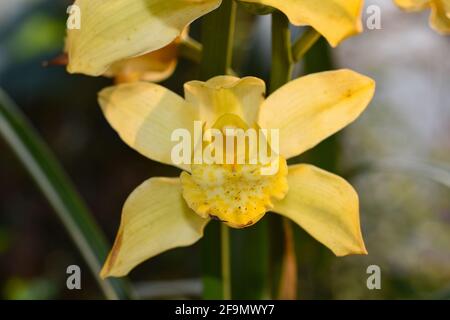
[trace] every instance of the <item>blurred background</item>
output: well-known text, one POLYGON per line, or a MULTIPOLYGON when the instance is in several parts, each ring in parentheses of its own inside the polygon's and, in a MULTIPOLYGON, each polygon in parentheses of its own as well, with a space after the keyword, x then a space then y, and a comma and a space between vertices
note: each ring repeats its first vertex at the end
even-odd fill
MULTIPOLYGON (((428 25, 428 11, 413 14, 402 12, 389 0, 366 1, 366 5, 375 4, 381 7, 382 30, 370 30, 347 40, 337 49, 331 50, 324 41, 319 42, 307 56, 304 64, 298 67, 297 74, 331 68, 350 68, 377 79, 377 94, 370 107, 358 121, 298 160, 311 162, 349 179, 360 194, 362 227, 369 256, 337 258, 297 227, 295 233, 298 260, 299 294, 300 299, 395 299, 450 298, 450 37, 439 36, 428 25), (379 265, 382 273, 382 290, 368 290, 366 286, 368 265, 379 265)), ((130 192, 150 176, 178 176, 178 170, 148 160, 127 147, 106 123, 96 101, 96 92, 112 83, 109 79, 69 75, 62 66, 43 67, 43 63, 61 54, 65 34, 66 8, 72 1, 58 0, 16 0, 0 2, 0 85, 26 114, 61 162, 111 242, 117 230, 122 205, 130 192)), ((49 299, 102 298, 99 288, 55 213, 4 141, 0 139, 0 297, 4 299, 49 299), (73 264, 79 265, 83 271, 82 290, 67 290, 66 285, 66 267, 73 264)), ((130 277, 142 297, 199 297, 201 292, 199 244, 192 247, 172 250, 142 264, 131 273, 130 277)), ((253 75, 267 80, 270 70, 270 16, 253 17, 240 8, 236 36, 234 68, 241 76, 253 75)), ((193 62, 180 60, 176 72, 164 85, 180 93, 184 82, 195 78, 197 67, 193 62)), ((198 39, 198 23, 193 24, 191 35, 198 39)), ((293 35, 300 31, 294 28, 293 35)))

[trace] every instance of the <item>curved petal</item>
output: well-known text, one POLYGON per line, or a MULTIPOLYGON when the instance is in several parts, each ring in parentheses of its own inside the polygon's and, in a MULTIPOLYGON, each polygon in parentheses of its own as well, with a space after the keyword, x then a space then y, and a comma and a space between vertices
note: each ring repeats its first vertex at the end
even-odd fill
POLYGON ((149 53, 136 57, 117 62, 112 65, 104 75, 108 77, 114 77, 117 83, 123 83, 140 81, 159 82, 169 78, 175 70, 177 63, 177 49, 178 45, 173 42, 165 47, 149 53))
POLYGON ((115 62, 150 52, 161 48, 167 45, 175 39, 189 23, 220 6, 221 0, 111 0, 78 0, 74 3, 80 8, 81 16, 81 29, 68 30, 67 47, 69 58, 69 63, 67 68, 70 73, 84 73, 89 75, 98 76, 106 72, 110 65, 115 62))
POLYGON ((103 278, 111 276, 118 277, 125 275, 138 264, 167 250, 178 247, 191 245, 200 239, 203 235, 203 230, 209 220, 200 217, 187 207, 182 197, 180 183, 178 178, 151 178, 134 190, 125 203, 122 214, 120 227, 115 241, 101 272, 103 278))
POLYGON ((432 12, 430 18, 430 23, 433 29, 445 35, 450 35, 450 0, 435 0, 431 4, 432 12))
POLYGON ((274 211, 292 220, 304 229, 312 236, 331 250, 338 256, 343 256, 351 254, 367 254, 361 232, 359 216, 359 203, 357 194, 351 185, 340 177, 310 165, 300 164, 301 165, 290 166, 288 176, 289 190, 285 198, 275 204, 274 211))
POLYGON ((242 0, 245 2, 257 3, 273 7, 278 9, 288 16, 289 20, 296 25, 310 25, 325 37, 332 46, 337 46, 343 40, 362 31, 361 14, 364 0, 281 0, 242 0))
POLYGON ((108 70, 102 75, 115 78, 115 83, 124 83, 141 81, 158 82, 164 81, 174 73, 178 62, 178 49, 181 42, 188 38, 189 26, 183 30, 182 34, 169 44, 162 48, 146 54, 116 62, 110 66, 108 70))
MULTIPOLYGON (((136 82, 110 87, 102 90, 99 94, 99 102, 106 118, 110 124, 118 133, 124 142, 134 149, 150 159, 174 166, 171 157, 172 148, 178 143, 170 140, 175 129, 187 129, 193 137, 194 121, 198 120, 197 109, 184 101, 181 97, 160 85, 143 82, 136 82)), ((183 169, 188 170, 190 165, 176 165, 183 169)))
POLYGON ((249 125, 256 123, 259 109, 264 99, 266 88, 263 80, 253 77, 238 78, 231 76, 217 76, 205 82, 197 81, 192 81, 185 84, 185 99, 190 103, 199 107, 200 116, 202 120, 206 121, 206 126, 211 127, 219 117, 227 113, 234 114, 240 117, 249 125))
POLYGON ((424 9, 430 6, 430 0, 394 0, 395 4, 401 8, 405 10, 412 11, 419 11, 424 9))
POLYGON ((450 18, 450 0, 438 0, 436 1, 440 1, 442 4, 447 17, 450 18))
POLYGON ((287 158, 293 157, 311 148, 329 136, 340 130, 356 119, 367 106, 373 97, 375 89, 375 82, 369 78, 349 70, 339 70, 313 74, 294 80, 285 85, 269 96, 262 106, 260 113, 259 124, 262 129, 279 129, 280 143, 280 154, 287 158))

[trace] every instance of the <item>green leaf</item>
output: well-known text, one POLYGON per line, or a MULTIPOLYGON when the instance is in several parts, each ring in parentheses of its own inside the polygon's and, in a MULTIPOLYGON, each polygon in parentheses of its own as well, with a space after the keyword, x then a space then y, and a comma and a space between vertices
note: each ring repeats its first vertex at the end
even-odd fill
POLYGON ((127 299, 133 297, 125 279, 104 280, 100 279, 99 274, 102 264, 106 257, 108 250, 108 246, 104 236, 98 227, 89 211, 55 157, 42 139, 19 109, 0 88, 0 133, 15 153, 41 190, 54 209, 86 261, 98 283, 107 298, 112 299, 127 299))

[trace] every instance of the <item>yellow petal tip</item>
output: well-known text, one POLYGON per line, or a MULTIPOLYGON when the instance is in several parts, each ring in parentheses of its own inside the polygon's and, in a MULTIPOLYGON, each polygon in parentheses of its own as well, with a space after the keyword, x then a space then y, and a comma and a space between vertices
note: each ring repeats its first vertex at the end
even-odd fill
POLYGON ((113 246, 100 272, 100 277, 103 279, 113 276, 118 276, 116 277, 124 276, 123 272, 119 273, 117 272, 116 267, 118 255, 119 254, 122 243, 123 232, 121 228, 119 228, 119 231, 116 238, 113 246))

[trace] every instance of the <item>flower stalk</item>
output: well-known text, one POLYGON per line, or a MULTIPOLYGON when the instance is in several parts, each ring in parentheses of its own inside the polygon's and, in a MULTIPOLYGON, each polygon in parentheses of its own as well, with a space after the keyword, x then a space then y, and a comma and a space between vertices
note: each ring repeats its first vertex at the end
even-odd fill
POLYGON ((229 227, 224 224, 221 224, 221 253, 222 267, 223 289, 223 300, 231 300, 232 296, 231 287, 231 261, 230 238, 230 232, 229 227))
POLYGON ((196 63, 200 64, 202 59, 202 46, 200 43, 193 39, 189 37, 186 37, 188 38, 182 40, 179 46, 178 51, 179 56, 184 58, 195 63, 196 63))
MULTIPOLYGON (((231 68, 236 15, 236 3, 232 0, 225 0, 219 8, 203 18, 202 25, 202 59, 200 67, 200 79, 206 80, 218 75, 226 75, 231 68)), ((206 299, 231 299, 231 292, 230 239, 228 227, 217 223, 211 223, 205 231, 204 238, 202 242, 203 288, 203 297, 206 299), (221 248, 221 252, 218 252, 217 248, 221 248)))
POLYGON ((220 7, 203 18, 202 27, 202 43, 203 47, 202 60, 200 74, 200 78, 205 81, 215 76, 227 74, 229 69, 231 68, 236 15, 236 3, 232 0, 225 0, 220 7))
POLYGON ((293 68, 293 60, 291 48, 291 34, 289 28, 289 21, 283 13, 279 11, 275 11, 272 15, 272 63, 271 76, 269 89, 270 94, 283 85, 291 80, 293 68))
POLYGON ((320 38, 321 36, 315 29, 311 27, 307 27, 307 28, 301 37, 293 44, 292 49, 292 55, 295 62, 299 62, 303 57, 312 47, 320 38))

